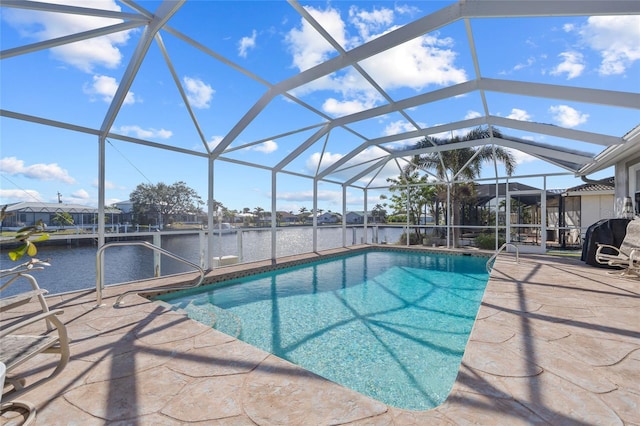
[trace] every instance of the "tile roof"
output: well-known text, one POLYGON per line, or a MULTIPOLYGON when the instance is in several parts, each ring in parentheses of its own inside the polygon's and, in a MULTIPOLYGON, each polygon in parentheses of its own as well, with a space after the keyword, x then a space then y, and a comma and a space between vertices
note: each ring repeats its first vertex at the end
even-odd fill
POLYGON ((615 177, 610 177, 598 181, 590 182, 573 187, 566 190, 566 192, 586 192, 609 191, 614 191, 615 187, 615 177))

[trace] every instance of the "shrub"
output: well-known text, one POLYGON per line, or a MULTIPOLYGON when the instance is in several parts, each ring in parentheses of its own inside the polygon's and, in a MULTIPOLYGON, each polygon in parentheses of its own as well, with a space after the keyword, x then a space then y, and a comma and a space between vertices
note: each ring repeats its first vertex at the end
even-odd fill
MULTIPOLYGON (((418 235, 414 232, 413 232, 409 234, 409 244, 412 245, 422 244, 422 242, 418 237, 418 235)), ((402 234, 400 238, 399 243, 403 245, 406 245, 407 241, 407 234, 406 232, 402 234)))
MULTIPOLYGON (((475 244, 478 248, 488 250, 496 250, 495 243, 495 234, 479 234, 475 239, 475 244)), ((498 242, 498 247, 502 246, 506 241, 503 237, 499 237, 498 242)))

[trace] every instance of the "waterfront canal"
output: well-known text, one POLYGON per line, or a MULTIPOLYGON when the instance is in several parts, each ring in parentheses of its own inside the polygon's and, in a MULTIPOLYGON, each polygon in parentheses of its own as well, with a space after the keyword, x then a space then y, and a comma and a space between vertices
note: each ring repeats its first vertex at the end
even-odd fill
MULTIPOLYGON (((51 264, 43 270, 32 273, 41 287, 47 289, 52 294, 95 288, 96 282, 96 261, 97 245, 93 244, 79 244, 71 239, 69 245, 39 245, 37 257, 42 260, 49 259, 51 264)), ((108 285, 150 278, 154 275, 154 252, 142 246, 117 246, 104 251, 105 273, 105 284, 108 285)), ((238 256, 240 262, 251 262, 270 258, 271 242, 271 229, 244 229, 214 237, 213 257, 222 256, 238 256)), ((206 252, 206 241, 203 245, 200 234, 179 234, 168 232, 160 234, 162 248, 196 264, 201 264, 201 258, 206 252)), ((277 243, 276 257, 280 257, 313 251, 313 229, 309 227, 278 228, 276 235, 277 243)), ((320 227, 318 231, 318 250, 342 247, 342 227, 320 227)), ((396 243, 404 231, 402 227, 369 227, 367 231, 367 241, 371 242, 376 236, 379 242, 396 243)), ((164 256, 161 259, 160 275, 164 276, 190 271, 190 266, 164 256)), ((346 246, 362 243, 364 236, 364 228, 348 228, 346 235, 346 246)), ((1 293, 5 297, 23 291, 28 284, 26 280, 20 284, 13 284, 1 293)), ((0 252, 0 269, 12 268, 17 264, 9 260, 6 249, 0 252)))

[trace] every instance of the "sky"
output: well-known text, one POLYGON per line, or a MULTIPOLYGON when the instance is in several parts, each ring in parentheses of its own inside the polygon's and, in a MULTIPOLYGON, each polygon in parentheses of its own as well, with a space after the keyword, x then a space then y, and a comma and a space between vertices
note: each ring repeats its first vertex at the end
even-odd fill
MULTIPOLYGON (((203 154, 195 156, 109 138, 106 142, 106 205, 126 200, 138 184, 184 182, 206 200, 208 171, 206 149, 213 149, 269 89, 266 84, 277 84, 338 54, 326 41, 285 1, 189 1, 168 22, 175 32, 163 31, 149 49, 110 132, 203 154), (179 81, 199 127, 195 126, 173 76, 179 81), (178 37, 178 33, 199 42, 209 54, 178 37), (170 59, 163 57, 162 45, 170 59)), ((482 77, 622 91, 640 92, 640 16, 608 17, 488 18, 469 21, 482 77)), ((229 209, 271 209, 272 174, 267 168, 280 164, 305 140, 317 131, 323 115, 333 118, 352 114, 387 102, 355 68, 349 67, 274 98, 237 137, 214 167, 214 198, 229 209), (264 167, 242 166, 247 162, 264 167)), ((4 58, 0 64, 0 103, 1 109, 100 130, 142 32, 141 26, 96 38, 4 58)), ((0 118, 0 204, 28 201, 74 203, 91 206, 98 205, 98 136, 4 117, 0 118)), ((458 21, 365 60, 359 64, 393 100, 462 83, 476 77, 464 22, 458 21)), ((277 174, 277 211, 312 209, 313 181, 301 175, 314 175, 363 142, 361 137, 378 138, 416 129, 404 115, 391 113, 351 125, 350 130, 336 129, 283 166, 288 173, 277 174)), ((447 1, 321 1, 300 2, 346 52, 452 3, 447 1)), ((640 123, 640 110, 487 92, 487 102, 492 115, 621 137, 640 123)), ((0 7, 2 51, 118 23, 122 20, 0 7)), ((406 113, 420 126, 428 127, 484 115, 481 96, 472 93, 413 108, 406 113)), ((516 176, 568 173, 564 170, 515 150, 516 176)), ((597 154, 606 147, 509 130, 510 136, 597 154)), ((321 182, 318 186, 318 209, 341 211, 343 193, 339 183, 321 182)), ((565 176, 514 179, 535 187, 566 188, 581 184, 580 178, 565 176)), ((109 0, 76 1, 55 2, 132 13, 136 12, 125 4, 109 0)), ((398 164, 390 164, 358 183, 378 187, 399 174, 398 164)), ((347 210, 364 210, 364 194, 359 189, 346 191, 347 210)), ((367 208, 377 205, 385 190, 370 190, 367 195, 367 208)), ((378 159, 382 151, 371 147, 357 156, 361 161, 378 159)), ((390 149, 406 149, 418 140, 409 139, 385 145, 390 149)), ((495 176, 494 164, 484 164, 482 178, 495 176)), ((148 11, 155 11, 160 1, 137 2, 148 11)), ((594 179, 613 176, 612 168, 588 177, 594 179)), ((336 182, 348 174, 336 173, 336 182)))

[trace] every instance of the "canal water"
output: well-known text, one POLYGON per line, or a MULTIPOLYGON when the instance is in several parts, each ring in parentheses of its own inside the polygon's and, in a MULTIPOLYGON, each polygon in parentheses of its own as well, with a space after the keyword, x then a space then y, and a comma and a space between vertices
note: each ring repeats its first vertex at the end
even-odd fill
MULTIPOLYGON (((42 288, 46 288, 50 294, 55 294, 78 290, 96 288, 96 259, 97 247, 93 245, 47 246, 39 245, 37 257, 42 260, 48 259, 51 265, 40 271, 36 271, 32 273, 42 288)), ((154 275, 153 250, 140 246, 115 246, 104 251, 105 284, 109 285, 150 278, 154 275)), ((215 238, 212 257, 232 255, 237 256, 241 262, 251 262, 270 258, 271 242, 271 233, 269 229, 243 230, 222 235, 221 238, 215 238)), ((276 235, 277 257, 286 256, 313 251, 313 229, 309 227, 293 227, 289 228, 278 228, 276 235)), ((184 259, 196 264, 200 264, 201 250, 200 236, 196 234, 174 235, 168 233, 161 236, 162 248, 184 259)), ((318 228, 318 250, 324 250, 343 246, 342 229, 338 227, 326 228, 318 228)), ((368 227, 367 232, 367 241, 371 242, 375 237, 380 242, 396 243, 403 233, 403 227, 368 227)), ((165 276, 194 270, 188 265, 162 255, 160 275, 165 276)), ((364 228, 347 228, 345 245, 359 244, 364 240, 364 228)), ((2 291, 2 298, 24 291, 29 285, 26 279, 22 279, 2 291)), ((0 252, 0 269, 12 268, 17 264, 9 260, 6 249, 0 252)))

